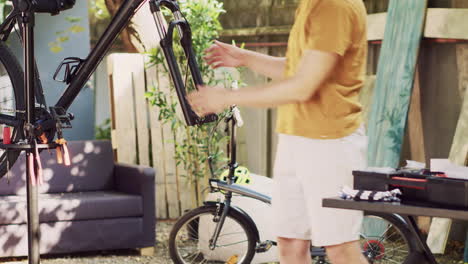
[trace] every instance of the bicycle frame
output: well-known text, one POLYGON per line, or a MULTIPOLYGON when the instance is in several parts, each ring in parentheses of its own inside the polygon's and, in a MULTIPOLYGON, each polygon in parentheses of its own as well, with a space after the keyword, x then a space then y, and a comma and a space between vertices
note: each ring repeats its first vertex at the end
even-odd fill
POLYGON ((271 204, 271 197, 268 196, 245 187, 237 184, 229 184, 226 182, 216 179, 210 179, 210 185, 213 189, 218 190, 235 193, 243 196, 255 199, 268 204, 271 204))
MULTIPOLYGON (((70 128, 73 115, 66 112, 73 102, 85 84, 109 50, 113 41, 143 4, 149 1, 161 39, 161 47, 164 52, 186 121, 188 125, 197 125, 217 120, 217 116, 213 115, 203 118, 198 117, 188 103, 185 96, 187 91, 182 79, 179 68, 172 49, 172 36, 174 29, 178 28, 181 38, 181 44, 184 49, 195 85, 202 85, 203 81, 191 45, 191 32, 188 22, 183 19, 176 0, 126 0, 122 5, 99 40, 96 46, 84 60, 75 58, 78 64, 73 66, 75 70, 65 71, 68 86, 54 107, 50 107, 50 116, 40 116, 41 120, 36 120, 36 89, 40 89, 39 101, 43 101, 41 85, 36 85, 37 78, 34 51, 34 31, 37 2, 32 0, 13 0, 13 9, 0 27, 0 39, 3 41, 7 40, 16 22, 20 25, 22 35, 24 58, 24 108, 13 109, 15 116, 0 114, 0 124, 23 128, 25 139, 11 144, 0 144, 1 148, 20 152, 25 150, 27 159, 26 166, 27 192, 28 240, 28 255, 30 264, 39 264, 40 257, 39 250, 39 244, 38 189, 36 185, 37 179, 35 174, 41 170, 40 162, 35 161, 39 154, 39 149, 60 148, 67 143, 62 136, 62 128, 70 128), (159 7, 167 7, 175 14, 176 21, 171 22, 167 30, 159 7), (56 142, 50 142, 44 131, 50 131, 50 141, 57 135, 56 142), (48 121, 52 121, 53 125, 48 122, 47 127, 40 127, 48 121), (41 136, 46 136, 45 141, 41 136), (48 144, 38 144, 40 142, 48 144)), ((59 68, 63 66, 63 61, 59 68)))
MULTIPOLYGON (((102 35, 99 39, 96 45, 90 52, 86 59, 81 60, 69 84, 55 105, 54 109, 59 109, 60 114, 64 116, 66 111, 71 105, 79 93, 110 49, 111 45, 142 5, 149 1, 150 7, 154 17, 161 41, 161 48, 164 52, 179 99, 182 110, 187 124, 191 126, 211 122, 217 120, 217 115, 210 115, 204 118, 197 116, 188 103, 186 97, 186 89, 172 47, 174 28, 178 28, 181 38, 181 45, 183 46, 189 65, 192 77, 196 85, 203 85, 202 77, 199 71, 197 62, 191 44, 191 34, 190 27, 187 21, 183 18, 176 0, 126 0, 119 9, 102 35), (165 7, 171 10, 176 20, 169 23, 168 29, 166 29, 165 21, 161 13, 160 7, 165 7)), ((26 12, 18 7, 22 2, 26 3, 29 1, 23 0, 17 0, 13 2, 14 6, 13 10, 0 27, 0 37, 3 41, 7 39, 13 29, 16 19, 26 12)), ((19 122, 23 121, 7 115, 0 114, 0 124, 4 124, 12 126, 17 126, 19 122)), ((26 43, 26 50, 33 50, 33 45, 32 41, 24 40, 26 43)), ((33 13, 30 9, 26 11, 33 13)), ((26 54, 25 57, 30 55, 26 54)))

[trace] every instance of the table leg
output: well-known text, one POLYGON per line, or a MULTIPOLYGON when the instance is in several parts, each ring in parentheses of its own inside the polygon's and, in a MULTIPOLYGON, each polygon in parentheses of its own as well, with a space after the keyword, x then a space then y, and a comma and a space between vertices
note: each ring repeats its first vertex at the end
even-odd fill
MULTIPOLYGON (((402 216, 408 224, 408 226, 411 232, 414 236, 421 250, 423 250, 422 254, 425 258, 427 264, 438 264, 436 260, 431 251, 427 245, 425 241, 422 240, 422 235, 419 230, 416 221, 413 216, 406 215, 402 215, 402 216)), ((411 263, 421 263, 419 262, 410 262, 406 261, 406 262, 411 263)), ((411 256, 408 258, 413 257, 417 257, 416 255, 415 256, 411 256)))

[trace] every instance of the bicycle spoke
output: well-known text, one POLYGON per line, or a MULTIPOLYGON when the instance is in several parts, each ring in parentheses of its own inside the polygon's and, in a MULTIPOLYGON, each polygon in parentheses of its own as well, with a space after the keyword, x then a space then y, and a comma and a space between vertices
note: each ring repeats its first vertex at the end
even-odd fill
POLYGON ((199 215, 187 221, 179 228, 175 238, 177 251, 179 256, 183 261, 183 263, 225 263, 231 257, 235 255, 239 257, 239 263, 243 263, 242 261, 245 257, 249 242, 246 232, 239 223, 231 218, 226 218, 225 222, 217 239, 214 249, 210 249, 210 242, 214 232, 218 223, 214 221, 214 215, 208 213, 199 215))
POLYGON ((395 263, 402 264, 410 253, 410 249, 408 245, 408 242, 397 226, 385 219, 377 216, 370 216, 374 219, 379 219, 385 222, 385 229, 376 235, 369 236, 363 232, 360 236, 362 245, 365 250, 365 255, 369 258, 369 262, 373 264, 391 264, 395 263))

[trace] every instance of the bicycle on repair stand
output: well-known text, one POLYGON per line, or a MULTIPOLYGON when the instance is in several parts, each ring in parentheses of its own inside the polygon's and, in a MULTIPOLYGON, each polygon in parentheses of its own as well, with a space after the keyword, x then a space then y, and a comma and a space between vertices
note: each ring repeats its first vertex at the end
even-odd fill
POLYGON ((200 118, 194 114, 185 99, 186 93, 172 50, 172 37, 174 28, 178 28, 194 81, 198 85, 203 85, 191 44, 191 32, 187 21, 183 18, 176 2, 171 0, 125 0, 99 39, 97 43, 86 58, 69 57, 64 59, 57 69, 53 79, 66 83, 67 87, 57 102, 50 107, 46 102, 35 60, 34 43, 35 13, 57 14, 74 6, 76 0, 12 0, 12 10, 0 26, 0 124, 3 128, 0 139, 0 178, 4 177, 17 160, 21 152, 26 152, 28 231, 28 247, 29 263, 39 264, 39 243, 38 190, 37 186, 43 183, 42 167, 38 152, 45 149, 56 149, 58 163, 70 164, 66 141, 63 137, 63 129, 71 128, 74 115, 67 111, 79 93, 110 49, 117 36, 126 26, 137 11, 148 1, 158 29, 162 29, 163 17, 159 8, 165 6, 173 12, 177 19, 169 24, 169 31, 159 32, 168 36, 161 40, 176 87, 186 120, 189 125, 198 125, 216 120, 216 115, 200 118), (15 30, 23 46, 24 70, 5 43, 15 30))
MULTIPOLYGON (((204 84, 193 52, 190 25, 183 17, 176 0, 125 0, 122 5, 88 56, 84 59, 72 57, 64 59, 57 69, 54 79, 64 82, 68 85, 64 92, 55 105, 49 107, 46 102, 39 77, 34 57, 34 34, 35 12, 55 14, 74 6, 76 0, 12 0, 13 9, 0 27, 0 125, 4 126, 3 136, 0 141, 0 177, 4 177, 22 152, 26 152, 28 213, 29 263, 39 264, 39 226, 37 196, 37 186, 43 182, 39 154, 40 150, 56 148, 59 162, 70 164, 65 141, 62 134, 63 129, 70 128, 74 116, 67 111, 85 84, 109 50, 117 36, 143 4, 149 2, 161 40, 160 44, 166 58, 187 125, 199 125, 220 120, 216 114, 201 118, 194 113, 186 99, 186 89, 173 50, 173 42, 174 30, 180 35, 180 43, 184 50, 195 87, 204 84), (18 31, 23 45, 24 59, 24 71, 5 43, 13 30, 18 31), (167 23, 160 9, 165 7, 171 11, 175 19, 167 23)), ((272 241, 263 241, 253 220, 239 208, 230 204, 233 194, 243 195, 270 204, 270 198, 239 185, 233 182, 236 169, 236 125, 239 121, 239 115, 232 114, 226 119, 231 129, 229 174, 226 181, 215 179, 210 180, 211 191, 223 191, 225 199, 219 202, 208 202, 203 206, 190 211, 179 219, 171 234, 170 246, 171 256, 175 263, 250 263, 255 254, 267 251, 276 243, 272 241), (227 259, 210 259, 213 253, 229 249, 231 244, 223 244, 232 223, 240 227, 239 232, 235 232, 235 238, 240 240, 234 244, 242 246, 227 259), (207 236, 208 251, 200 252, 201 233, 207 236), (214 228, 207 230, 200 229, 204 220, 209 221, 214 228)), ((387 221, 388 225, 384 233, 370 237, 363 235, 363 252, 372 263, 401 263, 416 248, 405 223, 397 215, 385 215, 371 214, 387 221)), ((320 248, 312 248, 312 257, 320 263, 326 263, 325 251, 320 248)))

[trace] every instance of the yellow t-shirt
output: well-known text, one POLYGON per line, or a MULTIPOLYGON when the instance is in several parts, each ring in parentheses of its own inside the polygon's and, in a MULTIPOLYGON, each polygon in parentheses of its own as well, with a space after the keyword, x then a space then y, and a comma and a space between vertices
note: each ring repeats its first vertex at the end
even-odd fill
POLYGON ((364 82, 367 51, 367 17, 365 7, 362 0, 302 0, 296 13, 296 20, 290 34, 287 53, 287 61, 285 76, 290 77, 295 75, 304 50, 317 50, 340 54, 340 61, 330 78, 323 84, 312 98, 306 102, 283 105, 278 108, 277 132, 281 133, 318 139, 332 139, 344 137, 354 132, 362 123, 361 116, 362 108, 358 101, 358 94, 364 82))

